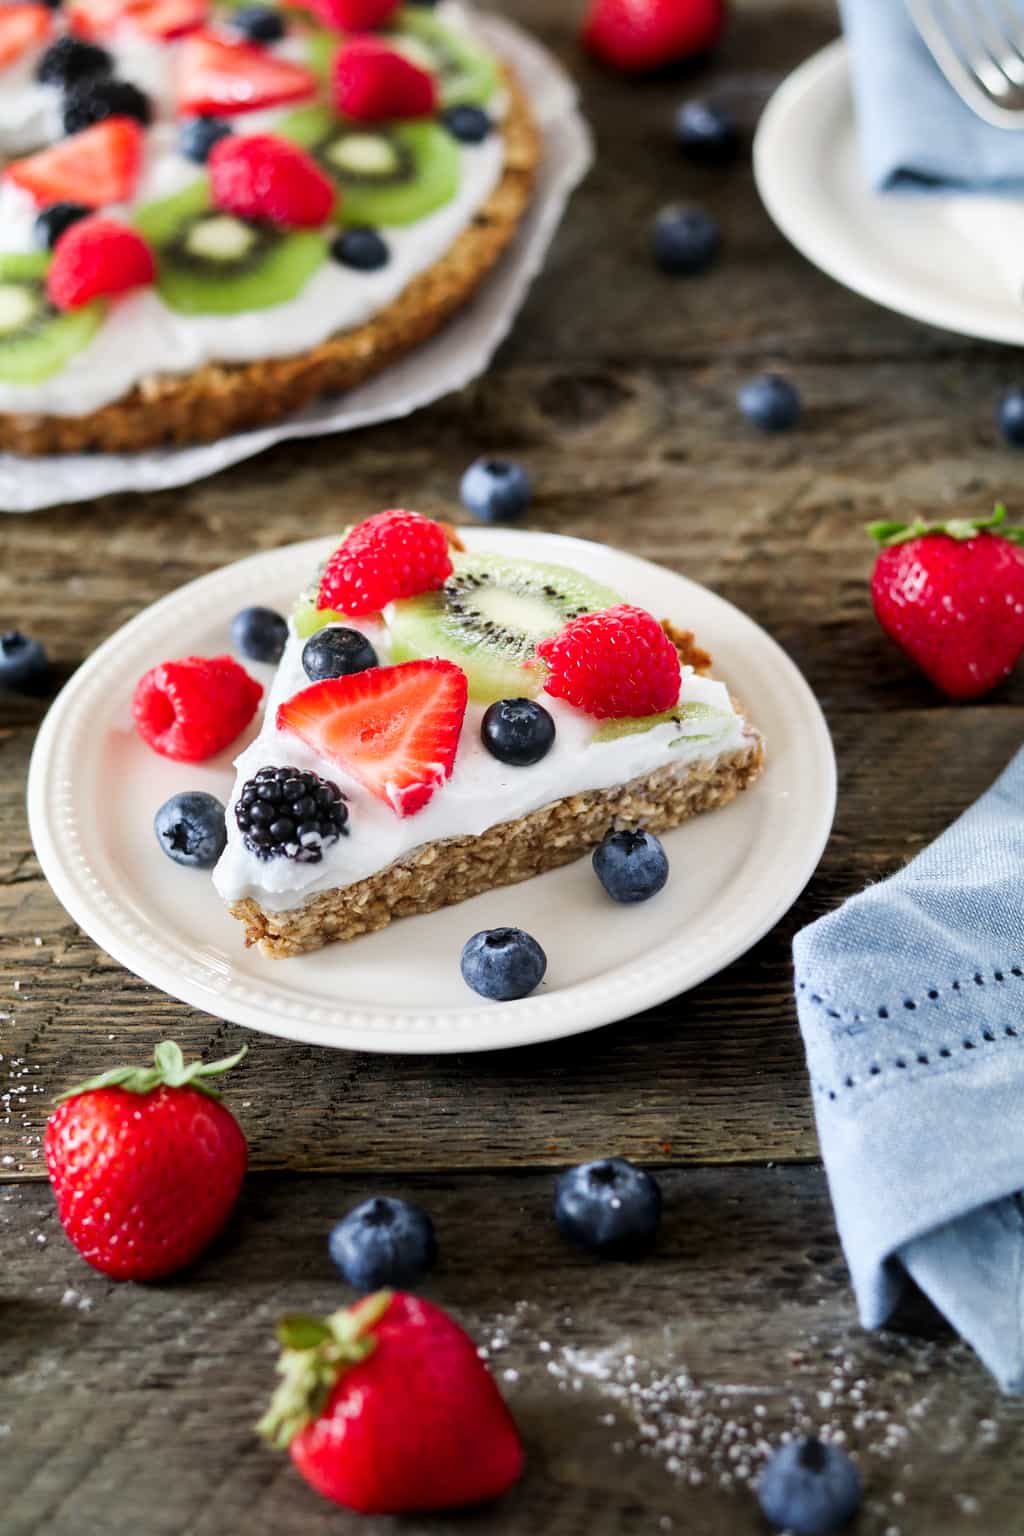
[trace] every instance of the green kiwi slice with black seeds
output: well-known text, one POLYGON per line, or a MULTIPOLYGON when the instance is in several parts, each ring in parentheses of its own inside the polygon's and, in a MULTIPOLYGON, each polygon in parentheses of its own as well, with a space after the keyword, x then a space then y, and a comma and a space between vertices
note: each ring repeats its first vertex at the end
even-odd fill
POLYGON ((202 179, 175 195, 138 210, 135 223, 157 251, 157 290, 170 308, 185 314, 232 314, 272 307, 297 297, 310 277, 327 260, 328 236, 320 230, 283 231, 265 222, 241 218, 211 207, 207 180, 202 179))
POLYGON ((448 203, 457 193, 461 176, 461 151, 450 135, 431 120, 371 125, 339 119, 322 107, 312 106, 291 112, 275 131, 308 149, 339 188, 338 220, 345 225, 398 226, 412 224, 448 203))
POLYGON ((59 311, 47 298, 45 283, 49 254, 41 252, 0 254, 0 382, 29 385, 40 382, 59 372, 71 358, 85 347, 102 324, 106 307, 98 301, 67 312, 59 311))

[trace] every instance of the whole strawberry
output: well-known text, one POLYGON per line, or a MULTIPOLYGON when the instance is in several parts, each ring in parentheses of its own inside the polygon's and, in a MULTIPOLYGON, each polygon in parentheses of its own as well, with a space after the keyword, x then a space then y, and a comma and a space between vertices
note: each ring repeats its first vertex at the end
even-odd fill
POLYGON ((431 1303, 404 1293, 380 1292, 322 1320, 296 1314, 283 1318, 277 1332, 284 1349, 277 1369, 283 1379, 258 1430, 279 1448, 288 1448, 298 1470, 321 1495, 358 1512, 388 1514, 453 1509, 493 1499, 511 1487, 522 1473, 523 1453, 515 1424, 473 1341, 450 1317, 431 1303))
POLYGON ((583 41, 588 48, 606 63, 626 73, 642 73, 704 53, 718 41, 725 21, 725 0, 592 0, 584 22, 583 41))
POLYGON ((1010 674, 1024 650, 1024 529, 1004 529, 1005 507, 999 505, 989 519, 955 520, 939 524, 876 522, 867 529, 883 547, 872 574, 872 600, 879 623, 939 689, 956 701, 983 697, 1010 674))
POLYGON ((240 1126, 209 1085, 209 1080, 239 1063, 247 1048, 219 1062, 186 1064, 176 1043, 165 1040, 155 1048, 153 1068, 117 1067, 66 1092, 48 1122, 44 1142, 48 1173, 56 1198, 59 1218, 70 1241, 93 1267, 117 1280, 151 1281, 170 1274, 197 1259, 224 1225, 237 1197, 246 1170, 247 1146, 240 1126))

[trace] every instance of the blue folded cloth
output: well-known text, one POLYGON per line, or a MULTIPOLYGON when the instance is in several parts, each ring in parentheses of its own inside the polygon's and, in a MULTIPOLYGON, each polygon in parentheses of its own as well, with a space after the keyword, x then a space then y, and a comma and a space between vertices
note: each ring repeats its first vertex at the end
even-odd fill
POLYGON ((959 191, 1021 193, 1024 189, 1024 133, 1001 130, 982 121, 963 104, 938 67, 916 29, 903 0, 839 0, 851 57, 852 75, 862 161, 869 183, 878 190, 959 191))
POLYGON ((865 1327, 879 1327, 893 1310, 908 1273, 973 1347, 1007 1391, 1024 1391, 1024 1214, 1018 1193, 1024 1186, 1024 750, 985 795, 923 853, 890 879, 870 887, 797 935, 794 946, 798 1010, 810 1074, 820 1143, 841 1237, 865 1327))

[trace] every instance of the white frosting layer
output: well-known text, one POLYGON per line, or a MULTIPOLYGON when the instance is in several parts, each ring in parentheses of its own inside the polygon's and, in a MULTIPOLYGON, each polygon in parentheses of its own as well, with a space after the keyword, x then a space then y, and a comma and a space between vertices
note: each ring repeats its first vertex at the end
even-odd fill
MULTIPOLYGON (((723 731, 708 740, 708 725, 670 722, 607 742, 594 742, 599 722, 546 693, 541 700, 556 722, 556 741, 543 761, 520 769, 500 763, 483 747, 480 731, 485 705, 469 703, 452 776, 418 814, 402 819, 341 768, 274 724, 278 705, 311 684, 301 665, 302 640, 292 633, 268 697, 262 731, 237 760, 238 775, 228 812, 228 845, 212 876, 219 895, 228 902, 254 897, 266 910, 281 911, 296 907, 317 891, 347 886, 379 871, 427 842, 463 835, 476 835, 568 795, 621 784, 666 764, 713 758, 746 745, 743 720, 734 709, 725 684, 687 671, 683 678, 679 704, 704 704, 724 712, 723 731), (338 784, 348 799, 349 834, 327 848, 320 864, 299 864, 282 856, 263 861, 246 849, 231 812, 243 784, 267 765, 308 769, 338 784)), ((386 630, 378 623, 351 620, 348 625, 367 633, 383 665, 390 660, 386 630)))
MULTIPOLYGON (((236 315, 185 316, 169 308, 154 289, 141 290, 112 303, 106 320, 89 344, 56 375, 36 384, 13 384, 0 380, 0 412, 37 412, 61 416, 83 416, 118 399, 143 379, 154 375, 188 373, 208 362, 244 362, 295 355, 315 347, 336 333, 357 329, 395 300, 416 276, 442 259, 496 187, 503 170, 503 141, 496 132, 480 145, 460 145, 462 172, 459 192, 450 203, 413 225, 380 229, 390 249, 390 262, 377 272, 358 272, 327 260, 292 302, 236 315)), ((195 181, 200 169, 175 152, 176 125, 166 121, 147 133, 145 162, 134 206, 169 196, 195 181)), ((166 114, 173 100, 173 46, 157 50, 126 44, 123 73, 153 95, 160 111, 166 114)), ((33 248, 32 226, 38 211, 32 199, 14 185, 0 182, 0 249, 20 252, 33 248)), ((41 93, 53 112, 57 93, 32 84, 30 68, 20 90, 8 91, 7 72, 0 78, 0 95, 14 114, 18 99, 41 93)), ((241 132, 267 131, 291 109, 245 114, 234 121, 241 132)), ((466 28, 465 12, 451 0, 437 9, 445 24, 466 28)), ((297 39, 285 39, 277 50, 294 58, 297 39)), ((130 213, 126 207, 104 210, 116 215, 130 213)))

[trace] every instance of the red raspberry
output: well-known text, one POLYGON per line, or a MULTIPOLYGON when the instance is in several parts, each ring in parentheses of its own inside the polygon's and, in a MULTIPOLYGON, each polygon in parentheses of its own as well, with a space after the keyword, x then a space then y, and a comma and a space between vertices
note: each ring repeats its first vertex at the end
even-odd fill
POLYGON ((360 121, 377 121, 430 116, 437 110, 439 99, 437 80, 431 73, 415 64, 395 48, 375 38, 360 36, 347 41, 338 49, 333 66, 332 86, 335 109, 343 116, 360 121))
POLYGON ((384 25, 398 8, 399 0, 307 0, 308 7, 324 24, 333 30, 348 33, 375 29, 384 25))
POLYGON ((196 762, 211 757, 229 745, 252 720, 264 690, 229 655, 212 658, 190 657, 164 663, 151 669, 138 681, 133 698, 133 713, 140 736, 159 754, 179 761, 196 762))
POLYGON ((224 137, 214 146, 208 161, 213 202, 221 209, 242 217, 264 219, 284 228, 307 228, 320 226, 331 216, 337 197, 336 188, 308 153, 292 144, 269 134, 224 137))
POLYGON ((100 296, 116 294, 153 282, 156 268, 152 251, 139 233, 114 219, 103 217, 91 217, 76 222, 58 239, 47 277, 47 293, 52 303, 61 310, 75 309, 100 296))
POLYGON ((626 604, 584 615, 571 621, 558 635, 538 645, 537 650, 549 669, 545 690, 598 718, 642 717, 671 709, 678 700, 681 680, 679 654, 658 622, 649 612, 626 604))
POLYGON ((387 603, 440 588, 453 570, 446 535, 440 525, 416 513, 403 510, 388 510, 371 517, 354 529, 328 561, 319 588, 317 606, 356 617, 379 612, 387 603))

